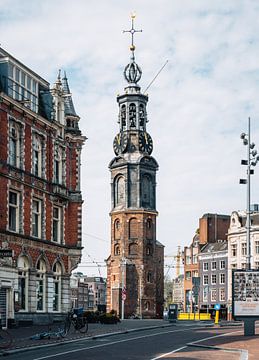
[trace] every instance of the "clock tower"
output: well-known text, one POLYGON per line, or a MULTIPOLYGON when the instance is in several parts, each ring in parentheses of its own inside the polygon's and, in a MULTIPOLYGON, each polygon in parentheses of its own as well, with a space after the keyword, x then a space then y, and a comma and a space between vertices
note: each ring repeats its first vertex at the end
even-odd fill
POLYGON ((163 269, 164 247, 156 240, 156 220, 158 213, 156 209, 156 173, 158 165, 155 159, 151 156, 153 149, 153 141, 147 130, 147 108, 148 96, 142 93, 138 83, 141 78, 142 72, 135 59, 134 33, 142 31, 134 29, 134 16, 132 16, 131 30, 125 31, 131 33, 131 56, 129 64, 125 67, 124 76, 127 83, 123 94, 117 96, 119 111, 118 121, 119 130, 114 139, 113 146, 115 157, 110 163, 109 167, 111 172, 111 253, 107 261, 108 272, 107 277, 107 311, 115 310, 123 317, 129 317, 134 314, 144 318, 162 317, 163 297, 163 269))

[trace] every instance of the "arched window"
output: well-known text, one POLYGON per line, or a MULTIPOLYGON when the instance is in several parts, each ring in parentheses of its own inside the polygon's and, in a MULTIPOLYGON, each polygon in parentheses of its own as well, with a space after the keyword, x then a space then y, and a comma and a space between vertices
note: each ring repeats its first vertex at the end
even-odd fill
POLYGON ((147 301, 145 303, 145 310, 148 311, 151 309, 150 303, 151 302, 147 301))
POLYGON ((136 126, 136 105, 133 103, 132 102, 129 106, 129 120, 130 126, 131 128, 135 128, 136 126))
POLYGON ((149 271, 147 275, 147 282, 150 283, 152 282, 152 273, 149 271))
POLYGON ((15 311, 26 311, 28 308, 28 291, 29 271, 29 262, 27 257, 25 256, 20 256, 18 259, 17 263, 18 271, 18 300, 17 302, 15 298, 15 311))
POLYGON ((42 144, 39 136, 35 135, 34 136, 33 140, 32 161, 33 161, 32 168, 32 173, 37 176, 40 177, 42 176, 42 144))
POLYGON ((144 175, 142 181, 142 202, 144 207, 150 207, 151 205, 151 194, 152 186, 150 177, 146 175, 144 175))
POLYGON ((20 165, 20 135, 18 126, 13 123, 10 128, 9 143, 9 161, 10 165, 17 167, 21 166, 20 165))
POLYGON ((138 245, 135 243, 133 243, 129 245, 129 255, 138 255, 138 245))
POLYGON ((121 124, 122 130, 125 130, 126 126, 126 106, 125 104, 121 106, 121 124))
POLYGON ((121 226, 120 221, 119 219, 116 219, 114 223, 114 238, 116 239, 120 239, 120 230, 121 226))
POLYGON ((134 239, 138 238, 138 222, 136 218, 131 218, 129 222, 129 237, 130 239, 134 239))
POLYGON ((149 255, 147 256, 152 255, 152 250, 151 246, 148 245, 146 248, 146 255, 149 255))
POLYGON ((125 203, 125 181, 123 176, 119 176, 115 183, 115 206, 122 205, 126 204, 125 203))
POLYGON ((114 247, 114 255, 118 256, 119 254, 120 256, 120 247, 117 243, 114 247))
POLYGON ((147 239, 153 239, 153 226, 152 219, 147 219, 146 228, 147 239))
POLYGON ((36 270, 37 270, 36 279, 36 302, 37 306, 36 307, 37 311, 44 311, 45 309, 45 305, 46 297, 45 299, 46 287, 46 264, 44 260, 43 259, 39 259, 37 263, 36 270))
POLYGON ((145 117, 145 113, 144 106, 145 105, 141 104, 139 106, 139 124, 140 130, 144 130, 145 117))
POLYGON ((62 268, 60 263, 58 262, 56 262, 53 267, 53 311, 60 311, 61 303, 61 282, 62 268))

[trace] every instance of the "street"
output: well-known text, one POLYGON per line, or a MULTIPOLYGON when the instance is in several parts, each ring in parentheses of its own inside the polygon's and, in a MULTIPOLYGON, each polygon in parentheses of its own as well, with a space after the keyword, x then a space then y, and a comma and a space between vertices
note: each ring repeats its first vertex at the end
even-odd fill
MULTIPOLYGON (((89 359, 100 360, 110 359, 117 360, 131 359, 148 360, 154 360, 162 358, 170 359, 183 357, 179 356, 182 354, 184 359, 197 359, 190 353, 197 350, 186 345, 189 343, 201 340, 224 337, 224 334, 233 334, 240 333, 241 328, 216 328, 193 324, 180 324, 174 326, 160 329, 144 330, 140 332, 121 334, 93 339, 82 339, 79 341, 75 341, 58 345, 35 348, 32 350, 9 355, 10 360, 21 360, 23 359, 30 360, 60 359, 64 360, 73 358, 85 360, 89 359)), ((205 359, 209 358, 210 360, 214 359, 215 353, 219 356, 219 352, 221 360, 239 359, 239 354, 232 352, 214 351, 210 350, 211 354, 201 358, 205 359)), ((205 348, 203 355, 209 351, 205 348)))

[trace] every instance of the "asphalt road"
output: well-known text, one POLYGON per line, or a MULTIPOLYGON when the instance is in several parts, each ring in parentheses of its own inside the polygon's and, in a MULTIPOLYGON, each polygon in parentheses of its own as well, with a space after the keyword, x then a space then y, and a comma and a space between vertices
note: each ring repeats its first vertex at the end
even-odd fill
MULTIPOLYGON (((84 339, 80 341, 72 342, 64 344, 35 349, 29 351, 8 355, 8 359, 13 360, 43 360, 47 359, 54 360, 70 360, 74 359, 81 360, 137 360, 154 360, 164 358, 170 358, 170 355, 186 351, 186 345, 187 343, 203 339, 222 335, 222 333, 239 331, 236 329, 211 328, 200 326, 178 325, 167 328, 156 329, 117 335, 101 338, 92 339, 88 340, 84 339)), ((186 359, 191 359, 191 357, 183 357, 186 359)))

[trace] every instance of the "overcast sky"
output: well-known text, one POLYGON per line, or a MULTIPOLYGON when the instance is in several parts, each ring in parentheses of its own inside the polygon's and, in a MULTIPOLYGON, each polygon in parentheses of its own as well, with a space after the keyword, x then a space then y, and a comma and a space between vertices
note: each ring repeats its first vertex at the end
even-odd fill
MULTIPOLYGON (((136 34, 136 61, 141 66, 143 74, 140 84, 143 91, 166 61, 167 65, 148 91, 148 131, 152 136, 154 144, 153 155, 160 165, 157 177, 157 239, 165 245, 165 255, 174 255, 178 245, 189 245, 198 226, 198 219, 205 213, 229 214, 246 206, 246 187, 239 184, 239 177, 245 177, 245 168, 240 166, 240 160, 246 156, 246 150, 240 139, 240 133, 247 130, 247 117, 251 116, 252 140, 259 145, 259 2, 255 0, 227 0, 221 1, 195 0, 100 0, 96 1, 88 0, 0 0, 0 43, 3 48, 52 84, 56 78, 59 68, 66 70, 76 110, 81 117, 80 126, 83 134, 88 138, 82 154, 82 188, 84 201, 83 222, 83 244, 85 248, 80 270, 89 275, 99 275, 95 261, 101 265, 110 252, 110 176, 108 165, 114 156, 112 145, 114 136, 118 132, 116 95, 122 93, 125 85, 123 71, 130 58, 129 46, 131 37, 121 31, 130 28, 130 12, 136 11, 136 29, 143 29, 142 33, 136 34)), ((252 203, 259 203, 259 166, 252 179, 252 203)), ((101 274, 106 277, 106 267, 99 267, 101 274)), ((167 257, 166 263, 173 265, 173 260, 167 257)))

